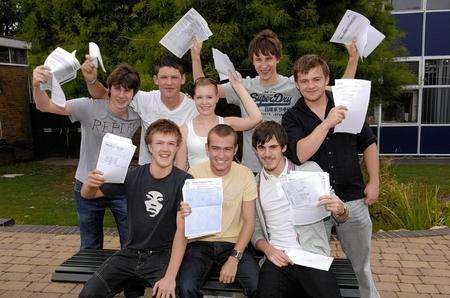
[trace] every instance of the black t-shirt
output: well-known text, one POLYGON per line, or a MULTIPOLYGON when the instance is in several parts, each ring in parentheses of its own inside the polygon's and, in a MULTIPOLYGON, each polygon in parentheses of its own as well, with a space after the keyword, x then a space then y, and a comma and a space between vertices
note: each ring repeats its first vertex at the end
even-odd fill
MULTIPOLYGON (((337 195, 345 202, 363 198, 364 196, 364 182, 359 163, 358 153, 362 153, 367 147, 376 142, 376 137, 367 123, 364 123, 363 127, 360 133, 356 134, 344 133, 333 133, 335 129, 330 129, 326 137, 317 151, 309 160, 314 161, 319 164, 322 170, 330 174, 330 183, 337 195)), ((296 105, 287 111, 282 118, 282 124, 288 135, 288 157, 297 164, 300 163, 296 152, 297 142, 311 134, 316 127, 323 122, 307 105, 303 97, 297 101, 296 105)), ((335 105, 333 100, 332 93, 327 91, 326 94, 328 98, 325 117, 335 105)))
POLYGON ((106 196, 111 197, 119 195, 125 195, 127 199, 128 209, 128 223, 129 237, 125 246, 128 248, 151 250, 161 250, 171 248, 176 228, 176 216, 182 197, 182 188, 186 179, 193 178, 189 174, 175 167, 173 169, 169 175, 161 179, 157 179, 151 176, 149 168, 149 163, 129 170, 126 177, 124 184, 104 184, 100 189, 106 196))

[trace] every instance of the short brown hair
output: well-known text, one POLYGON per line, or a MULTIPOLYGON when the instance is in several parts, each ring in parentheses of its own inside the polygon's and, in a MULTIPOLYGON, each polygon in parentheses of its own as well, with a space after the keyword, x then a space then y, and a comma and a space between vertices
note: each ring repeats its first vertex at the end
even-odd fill
POLYGON ((140 82, 140 78, 139 74, 133 67, 126 63, 121 63, 111 72, 107 79, 107 86, 109 90, 113 86, 119 85, 127 89, 133 89, 135 95, 139 88, 140 82))
POLYGON ((214 80, 210 78, 205 77, 201 77, 197 79, 196 79, 194 83, 194 96, 197 88, 197 87, 204 86, 213 86, 216 92, 217 95, 218 93, 218 83, 214 80))
POLYGON ((301 57, 296 61, 295 62, 293 68, 293 73, 295 81, 297 81, 299 73, 304 74, 308 73, 311 69, 316 67, 319 66, 322 68, 323 73, 325 77, 329 77, 330 72, 327 64, 326 61, 317 55, 313 54, 309 54, 311 55, 305 55, 301 57))
POLYGON ((152 136, 156 133, 160 133, 164 134, 173 135, 177 137, 177 146, 179 146, 180 145, 182 140, 182 136, 179 128, 177 124, 170 120, 166 119, 159 119, 150 124, 146 131, 145 138, 145 142, 147 145, 151 143, 152 136))
POLYGON ((252 146, 256 149, 258 145, 263 145, 272 139, 274 136, 279 145, 283 148, 287 145, 287 141, 288 139, 287 134, 285 130, 282 125, 274 121, 266 121, 259 124, 255 129, 252 135, 252 146))
POLYGON ((207 144, 209 147, 210 141, 210 136, 213 134, 215 134, 221 137, 226 137, 230 135, 233 135, 235 140, 234 142, 234 146, 236 147, 238 142, 238 136, 235 130, 230 126, 226 124, 219 124, 215 126, 208 132, 207 140, 207 144))
POLYGON ((155 64, 154 69, 154 75, 158 75, 159 71, 162 67, 168 67, 176 69, 181 73, 179 74, 184 75, 184 71, 179 59, 172 55, 166 55, 159 59, 159 61, 155 64))
POLYGON ((253 55, 259 56, 261 54, 266 55, 264 56, 272 55, 279 59, 281 58, 282 52, 282 44, 275 33, 269 29, 265 29, 257 34, 251 41, 249 45, 248 52, 249 57, 250 61, 253 61, 253 55))

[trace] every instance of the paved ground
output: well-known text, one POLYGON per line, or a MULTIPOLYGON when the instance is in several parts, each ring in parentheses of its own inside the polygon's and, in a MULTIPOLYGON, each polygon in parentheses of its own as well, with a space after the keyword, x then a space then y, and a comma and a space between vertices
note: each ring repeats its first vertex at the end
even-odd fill
MULTIPOLYGON (((372 248, 372 264, 374 276, 382 297, 450 297, 450 228, 436 232, 415 233, 411 232, 378 234, 374 237, 372 248), (433 233, 437 236, 418 236, 433 233)), ((76 297, 83 285, 68 283, 55 283, 50 281, 51 275, 55 267, 74 254, 79 249, 79 234, 57 234, 48 228, 46 233, 28 232, 32 229, 20 229, 14 228, 0 228, 0 296, 5 297, 76 297)), ((117 248, 119 244, 118 237, 109 235, 105 239, 105 248, 117 248)), ((340 257, 344 256, 337 242, 332 241, 333 256, 340 257)))

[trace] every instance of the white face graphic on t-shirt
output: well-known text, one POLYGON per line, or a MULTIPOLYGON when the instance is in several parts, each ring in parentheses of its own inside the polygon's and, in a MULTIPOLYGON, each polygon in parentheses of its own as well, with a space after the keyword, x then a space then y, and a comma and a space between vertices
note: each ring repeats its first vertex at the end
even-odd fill
POLYGON ((146 211, 150 213, 149 214, 150 217, 154 217, 159 213, 163 206, 161 202, 163 201, 163 196, 160 192, 156 191, 149 191, 145 196, 149 199, 145 201, 144 202, 146 206, 146 211))

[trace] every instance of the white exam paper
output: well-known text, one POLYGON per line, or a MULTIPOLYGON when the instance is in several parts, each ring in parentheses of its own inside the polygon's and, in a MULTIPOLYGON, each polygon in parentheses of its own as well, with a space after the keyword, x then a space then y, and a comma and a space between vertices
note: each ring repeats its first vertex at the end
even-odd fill
MULTIPOLYGON (((67 82, 76 78, 77 71, 79 70, 81 66, 79 62, 75 56, 75 52, 70 53, 59 47, 58 47, 45 59, 44 65, 50 68, 51 72, 56 78, 58 83, 61 85, 67 82)), ((41 90, 51 90, 51 81, 45 84, 41 84, 41 90)))
POLYGON ((343 105, 347 108, 345 119, 334 128, 334 134, 339 132, 355 134, 360 133, 365 121, 370 99, 371 86, 371 82, 366 80, 350 79, 339 79, 335 81, 335 86, 332 86, 332 89, 335 106, 343 105))
POLYGON ((330 41, 337 43, 347 44, 351 43, 354 38, 356 38, 356 45, 360 57, 368 57, 373 50, 378 46, 385 37, 382 33, 370 25, 370 21, 364 16, 351 10, 347 10, 345 14, 342 18, 337 28, 330 41))
POLYGON ((76 74, 78 70, 81 67, 79 62, 75 56, 76 51, 70 53, 61 48, 57 47, 46 59, 44 63, 45 66, 49 67, 52 74, 52 78, 50 82, 42 83, 40 87, 42 91, 43 90, 51 90, 51 100, 57 105, 63 107, 65 106, 66 98, 62 89, 61 85, 67 82, 76 78, 76 74))
POLYGON ((162 45, 179 58, 181 58, 192 46, 194 37, 200 41, 204 41, 208 39, 212 34, 205 19, 193 8, 191 8, 169 31, 160 41, 162 45))
POLYGON ((102 68, 103 72, 107 72, 106 71, 104 67, 100 50, 97 44, 93 42, 89 42, 89 56, 94 58, 93 62, 96 68, 98 68, 98 64, 100 64, 101 68, 102 68))
POLYGON ((218 50, 214 48, 212 50, 215 68, 218 71, 220 80, 222 81, 228 79, 228 72, 230 71, 236 73, 235 67, 227 55, 218 50))
POLYGON ((192 211, 190 215, 185 218, 185 236, 190 239, 217 233, 221 231, 222 215, 223 189, 221 178, 202 178, 200 179, 187 179, 183 187, 183 200, 189 204, 192 211))
POLYGON ((131 139, 115 135, 107 132, 103 138, 96 169, 102 172, 106 183, 123 183, 125 179, 130 163, 136 148, 132 143, 131 139))
POLYGON ((321 270, 328 271, 334 259, 331 257, 313 253, 303 250, 296 248, 288 248, 285 252, 286 254, 295 264, 321 270))
POLYGON ((315 223, 330 215, 330 211, 327 211, 324 206, 317 207, 317 204, 320 197, 324 195, 329 195, 330 191, 329 174, 325 172, 321 172, 291 171, 288 175, 282 176, 280 180, 281 186, 291 206, 291 217, 294 225, 303 225, 315 223))

